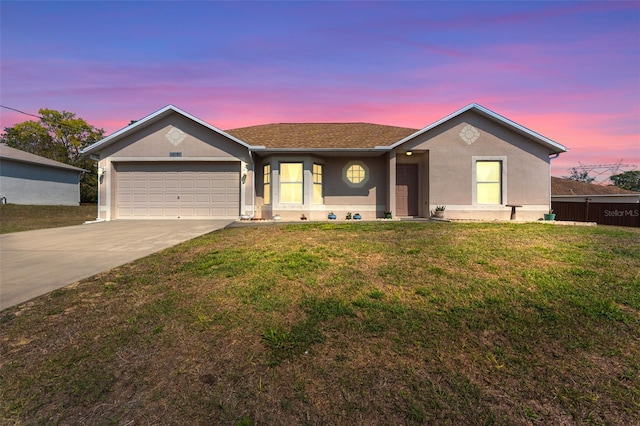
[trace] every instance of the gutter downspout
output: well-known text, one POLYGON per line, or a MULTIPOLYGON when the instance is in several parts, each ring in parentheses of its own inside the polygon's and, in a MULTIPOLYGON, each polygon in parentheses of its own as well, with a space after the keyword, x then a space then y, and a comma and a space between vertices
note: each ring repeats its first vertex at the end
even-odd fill
POLYGON ((255 198, 256 189, 255 185, 256 179, 256 170, 255 163, 253 157, 253 155, 250 148, 248 149, 249 155, 249 157, 251 161, 252 169, 252 203, 251 201, 252 211, 250 216, 250 220, 255 218, 255 198))
MULTIPOLYGON (((551 212, 552 208, 552 180, 550 175, 549 186, 549 212, 551 212)), ((551 160, 555 159, 559 157, 560 153, 557 153, 549 155, 549 164, 551 164, 551 160)))
POLYGON ((105 170, 99 166, 99 162, 100 158, 95 155, 90 155, 90 158, 98 163, 97 168, 97 218, 93 221, 86 221, 85 224, 103 222, 104 220, 100 218, 100 188, 101 180, 104 174, 105 170))

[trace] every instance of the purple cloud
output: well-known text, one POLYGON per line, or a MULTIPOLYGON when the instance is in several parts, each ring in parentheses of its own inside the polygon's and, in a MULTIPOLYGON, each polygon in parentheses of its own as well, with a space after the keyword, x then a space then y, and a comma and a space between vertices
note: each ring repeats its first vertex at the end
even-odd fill
MULTIPOLYGON (((6 2, 2 5, 0 85, 1 104, 32 113, 43 107, 71 111, 110 133, 170 103, 224 129, 273 122, 318 121, 361 121, 421 128, 471 102, 479 103, 571 148, 553 163, 554 171, 584 162, 632 161, 639 164, 640 126, 640 6, 633 2, 388 3, 332 2, 280 3, 158 2, 128 2, 38 3, 38 9, 26 2, 6 2)), ((2 109, 0 123, 3 128, 31 118, 2 109)))

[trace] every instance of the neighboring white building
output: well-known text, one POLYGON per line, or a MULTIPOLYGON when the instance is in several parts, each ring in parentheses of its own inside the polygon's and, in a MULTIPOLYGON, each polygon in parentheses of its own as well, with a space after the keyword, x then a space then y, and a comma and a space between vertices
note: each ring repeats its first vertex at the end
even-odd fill
POLYGON ((85 170, 66 164, 10 147, 5 144, 0 144, 0 199, 3 203, 33 205, 80 205, 80 176, 85 170))

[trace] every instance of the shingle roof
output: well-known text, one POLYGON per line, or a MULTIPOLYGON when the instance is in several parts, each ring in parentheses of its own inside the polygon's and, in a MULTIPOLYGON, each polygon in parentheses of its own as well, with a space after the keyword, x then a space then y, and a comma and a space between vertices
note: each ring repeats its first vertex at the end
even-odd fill
POLYGON ((83 172, 86 170, 67 164, 63 163, 30 153, 14 148, 10 147, 6 144, 0 142, 0 159, 4 159, 27 163, 29 163, 58 168, 77 171, 78 172, 83 172))
POLYGON ((377 146, 390 145, 416 132, 416 129, 365 123, 279 123, 253 126, 229 130, 225 132, 254 146, 264 146, 268 148, 311 148, 340 149, 349 148, 362 149, 373 148, 377 146))
POLYGON ((566 147, 497 114, 477 104, 473 103, 422 129, 400 127, 365 123, 292 123, 270 124, 239 128, 223 131, 195 117, 172 105, 168 105, 82 150, 82 153, 94 153, 133 132, 165 118, 170 114, 177 113, 222 135, 249 149, 261 150, 266 152, 272 150, 312 150, 321 149, 330 151, 351 150, 373 150, 382 152, 396 148, 409 140, 422 134, 468 111, 473 111, 510 129, 548 148, 550 154, 566 152, 566 147))
POLYGON ((582 182, 564 178, 552 177, 551 180, 551 191, 553 196, 566 195, 622 195, 627 194, 636 195, 640 195, 639 192, 632 191, 613 186, 606 186, 582 182))

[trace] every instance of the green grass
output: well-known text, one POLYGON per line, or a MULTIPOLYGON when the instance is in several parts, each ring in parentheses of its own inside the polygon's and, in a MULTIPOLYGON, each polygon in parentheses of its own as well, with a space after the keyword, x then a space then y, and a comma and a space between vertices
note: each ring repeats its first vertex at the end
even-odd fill
POLYGON ((0 205, 0 234, 40 229, 49 228, 79 225, 86 221, 95 220, 97 213, 97 205, 67 206, 53 206, 21 205, 7 204, 5 205, 0 205))
POLYGON ((546 226, 542 224, 391 223, 317 224, 233 228, 209 234, 0 313, 0 419, 11 424, 53 423, 269 424, 635 424, 640 414, 640 233, 636 228, 546 226))

